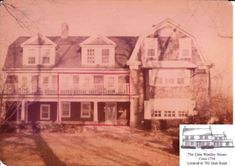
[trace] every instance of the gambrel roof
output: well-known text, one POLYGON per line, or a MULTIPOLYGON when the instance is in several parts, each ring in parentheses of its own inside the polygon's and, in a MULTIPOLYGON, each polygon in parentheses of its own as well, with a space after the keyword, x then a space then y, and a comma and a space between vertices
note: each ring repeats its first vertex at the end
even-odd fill
POLYGON ((164 35, 168 33, 169 34, 174 36, 176 31, 181 33, 183 35, 181 36, 186 36, 190 38, 193 42, 194 46, 195 45, 198 56, 199 60, 200 58, 201 64, 199 65, 211 65, 211 64, 208 60, 202 53, 200 49, 194 36, 183 28, 182 27, 181 25, 176 23, 170 19, 165 19, 158 24, 151 27, 151 29, 139 36, 138 40, 137 41, 135 49, 134 49, 130 58, 128 62, 127 61, 128 65, 129 65, 134 63, 139 64, 141 63, 139 58, 138 57, 140 54, 142 44, 143 45, 145 38, 152 35, 158 38, 163 38, 164 41, 167 37, 165 36, 159 36, 158 32, 159 30, 163 30, 164 35), (164 28, 166 29, 164 32, 164 28))
MULTIPOLYGON (((88 36, 70 36, 63 40, 60 36, 49 36, 42 38, 48 43, 54 43, 56 47, 56 56, 55 65, 51 68, 78 68, 82 67, 81 62, 81 46, 80 44, 89 39, 95 39, 88 42, 93 42, 98 39, 86 37, 88 36)), ((111 36, 104 40, 107 42, 111 42, 116 45, 115 50, 115 68, 123 68, 127 67, 126 63, 130 56, 135 46, 138 37, 132 36, 111 36)), ((37 37, 27 37, 23 36, 18 38, 9 46, 3 69, 6 70, 11 69, 26 69, 30 67, 24 66, 22 61, 23 57, 23 50, 22 46, 26 44, 31 44, 33 41, 34 45, 36 40, 37 42, 37 37)), ((98 38, 102 40, 105 38, 98 38)))

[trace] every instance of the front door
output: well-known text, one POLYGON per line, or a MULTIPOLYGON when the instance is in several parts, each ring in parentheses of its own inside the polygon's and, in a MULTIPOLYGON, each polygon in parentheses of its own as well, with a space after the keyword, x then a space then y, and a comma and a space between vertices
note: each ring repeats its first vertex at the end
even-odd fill
POLYGON ((106 103, 105 104, 104 110, 105 112, 105 123, 108 124, 116 124, 117 116, 117 107, 116 103, 110 102, 106 103))

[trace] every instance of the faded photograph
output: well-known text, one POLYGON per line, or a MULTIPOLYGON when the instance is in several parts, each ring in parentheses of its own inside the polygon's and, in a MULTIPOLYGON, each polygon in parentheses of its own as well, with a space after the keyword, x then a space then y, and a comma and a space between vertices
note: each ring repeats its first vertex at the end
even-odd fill
POLYGON ((72 0, 68 1, 60 0, 2 0, 0 4, 0 164, 23 166, 78 166, 179 166, 179 124, 233 124, 232 98, 232 5, 229 1, 187 0, 168 1, 160 0, 72 0))

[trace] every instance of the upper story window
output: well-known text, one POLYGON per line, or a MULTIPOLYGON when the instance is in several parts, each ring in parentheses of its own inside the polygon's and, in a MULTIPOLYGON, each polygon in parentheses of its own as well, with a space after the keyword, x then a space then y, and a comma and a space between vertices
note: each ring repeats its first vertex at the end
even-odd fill
POLYGON ((191 46, 192 48, 191 43, 191 39, 189 38, 180 38, 179 41, 179 59, 191 59, 192 50, 191 46))
POLYGON ((146 38, 144 43, 145 45, 145 60, 147 61, 158 60, 158 42, 157 38, 146 38))

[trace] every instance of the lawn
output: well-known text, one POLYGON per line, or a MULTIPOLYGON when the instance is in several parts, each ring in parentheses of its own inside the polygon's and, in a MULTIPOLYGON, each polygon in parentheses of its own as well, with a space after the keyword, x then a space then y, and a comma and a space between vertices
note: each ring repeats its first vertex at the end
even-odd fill
POLYGON ((82 131, 75 133, 50 133, 46 132, 40 133, 36 133, 26 132, 10 134, 0 134, 0 159, 9 166, 41 166, 45 165, 50 166, 70 165, 79 166, 151 166, 178 166, 178 156, 172 152, 170 141, 171 137, 160 132, 155 134, 139 131, 134 131, 134 132, 127 128, 113 127, 106 129, 102 128, 87 128, 82 131))

